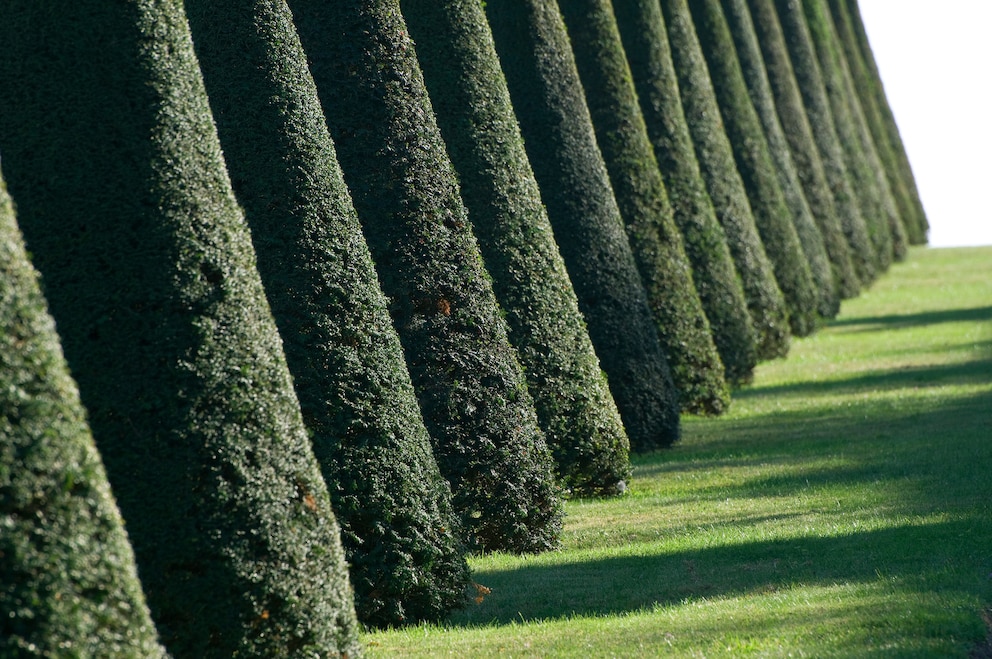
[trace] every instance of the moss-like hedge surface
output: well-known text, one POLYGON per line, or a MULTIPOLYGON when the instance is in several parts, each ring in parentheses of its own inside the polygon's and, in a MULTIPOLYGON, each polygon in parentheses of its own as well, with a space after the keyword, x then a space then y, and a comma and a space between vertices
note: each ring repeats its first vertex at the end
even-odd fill
POLYGON ((401 7, 414 40, 438 122, 460 181, 461 193, 510 330, 509 337, 518 352, 541 425, 554 456, 559 481, 575 495, 609 495, 619 493, 618 483, 629 478, 629 441, 592 344, 531 169, 482 5, 476 0, 401 0, 401 7))
POLYGON ((331 3, 314 0, 294 0, 290 2, 341 164, 402 344, 441 471, 451 482, 455 509, 461 517, 469 547, 482 550, 539 551, 557 546, 563 515, 551 454, 537 422, 535 410, 484 265, 432 110, 417 59, 396 0, 343 0, 331 3))
MULTIPOLYGON (((838 209, 803 102, 786 46, 783 33, 772 0, 746 0, 778 115, 807 202, 820 231, 842 299, 856 297, 860 291, 861 283, 855 270, 850 248, 843 229, 838 209)), ((728 8, 728 15, 736 14, 728 8)))
POLYGON ((368 625, 390 625, 438 619, 464 602, 469 575, 448 484, 440 475, 396 333, 340 169, 306 59, 285 0, 228 1, 186 0, 187 12, 234 189, 251 228, 260 272, 280 331, 304 417, 341 528, 359 620, 368 625))
POLYGON ((838 286, 822 235, 805 196, 778 113, 748 8, 745 0, 723 0, 722 7, 733 39, 738 60, 751 102, 758 116, 774 166, 776 175, 810 270, 816 292, 817 312, 821 318, 833 318, 839 312, 840 302, 838 286))
POLYGON ((762 125, 749 95, 728 25, 718 0, 697 0, 689 4, 695 28, 707 65, 715 96, 732 149, 737 168, 745 187, 756 226, 788 308, 790 328, 795 336, 807 336, 815 330, 817 297, 808 262, 803 251, 779 182, 762 125))
POLYGON ((181 3, 177 0, 118 2, 84 0, 57 8, 27 0, 6 3, 0 29, 0 85, 19 92, 0 96, 0 141, 11 194, 18 200, 20 225, 45 283, 49 303, 128 531, 152 614, 165 645, 174 655, 199 657, 333 655, 360 652, 351 588, 329 497, 305 430, 277 331, 257 272, 248 228, 231 191, 181 3))
POLYGON ((758 357, 765 360, 787 355, 791 335, 786 304, 757 229, 743 181, 737 168, 730 142, 723 124, 713 88, 686 0, 660 0, 684 110, 702 173, 742 281, 757 338, 758 357))
POLYGON ((607 376, 634 450, 642 451, 669 445, 679 438, 679 410, 676 392, 648 302, 601 155, 596 144, 594 131, 559 8, 552 0, 497 0, 486 3, 486 10, 531 164, 596 350, 607 376))
POLYGON ((708 321, 692 279, 692 274, 639 104, 610 0, 560 0, 559 5, 564 17, 596 134, 628 236, 678 391, 682 412, 720 414, 729 404, 729 392, 708 321))
POLYGON ((0 176, 0 530, 0 657, 106 656, 143 658, 164 656, 138 579, 134 556, 81 405, 75 383, 70 377, 55 328, 39 286, 38 275, 29 262, 2 176, 0 176))
POLYGON ((725 377, 731 385, 745 384, 751 380, 757 359, 756 339, 742 286, 700 171, 683 111, 663 17, 657 0, 630 0, 614 4, 614 12, 649 135, 653 148, 693 272, 693 279, 711 327, 714 341, 725 368, 725 377))

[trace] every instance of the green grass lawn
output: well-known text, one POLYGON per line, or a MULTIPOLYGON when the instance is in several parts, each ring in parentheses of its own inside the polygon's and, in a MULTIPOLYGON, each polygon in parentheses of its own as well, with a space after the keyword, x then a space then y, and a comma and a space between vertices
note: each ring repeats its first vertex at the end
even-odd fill
POLYGON ((968 656, 987 636, 983 615, 992 608, 992 252, 992 248, 916 249, 869 291, 844 304, 841 316, 812 337, 794 342, 789 358, 760 366, 753 386, 736 393, 731 412, 722 418, 685 418, 683 440, 673 449, 637 457, 629 494, 616 500, 570 500, 562 551, 536 556, 487 555, 471 560, 476 580, 492 591, 444 624, 365 634, 363 638, 370 656, 543 657, 744 656, 968 656))

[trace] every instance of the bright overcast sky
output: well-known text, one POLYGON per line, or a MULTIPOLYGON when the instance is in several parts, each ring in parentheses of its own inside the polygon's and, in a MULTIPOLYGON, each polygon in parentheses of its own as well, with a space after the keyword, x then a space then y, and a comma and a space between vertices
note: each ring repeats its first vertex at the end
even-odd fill
POLYGON ((858 0, 891 107, 907 150, 931 227, 929 236, 931 246, 992 245, 992 39, 988 36, 992 20, 992 0, 858 0))

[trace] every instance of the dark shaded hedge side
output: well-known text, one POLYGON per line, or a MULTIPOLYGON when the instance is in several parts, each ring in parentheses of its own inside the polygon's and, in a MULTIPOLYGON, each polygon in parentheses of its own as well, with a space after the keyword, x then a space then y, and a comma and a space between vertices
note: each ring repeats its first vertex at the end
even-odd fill
POLYGON ((855 182, 849 169, 836 129, 833 114, 810 35, 804 19, 800 0, 751 0, 752 8, 763 3, 774 3, 778 19, 803 103, 829 186, 834 196, 835 205, 846 237, 857 276, 863 287, 868 287, 879 276, 874 249, 855 189, 855 182))
POLYGON ((451 481, 455 511, 460 515, 470 549, 533 552, 552 548, 558 545, 563 513, 551 455, 537 421, 535 410, 484 265, 432 110, 417 59, 396 0, 294 0, 290 3, 346 179, 400 337, 441 472, 451 481))
POLYGON ((304 417, 341 529, 359 620, 368 625, 390 625, 438 619, 464 602, 469 573, 447 482, 440 475, 396 333, 340 169, 306 59, 285 0, 186 0, 186 9, 234 189, 252 231, 260 271, 281 335, 304 417))
POLYGON ((610 0, 560 0, 559 5, 563 14, 599 146, 608 170, 617 201, 679 395, 682 412, 702 414, 719 414, 726 410, 730 400, 723 367, 713 341, 711 330, 693 281, 690 267, 638 102, 629 66, 624 52, 610 0))
POLYGON ((910 244, 919 245, 926 244, 929 225, 919 194, 916 183, 900 134, 886 96, 861 17, 857 0, 830 0, 829 4, 850 66, 854 75, 859 99, 864 107, 875 142, 878 147, 893 191, 898 193, 900 215, 904 221, 910 244))
POLYGON ((232 193, 180 1, 175 0, 116 2, 85 0, 57 7, 26 0, 6 3, 0 27, 0 86, 19 92, 0 96, 0 140, 11 193, 18 201, 21 227, 39 270, 109 478, 127 525, 151 612, 166 648, 177 657, 279 657, 360 652, 351 588, 329 497, 305 430, 280 341, 255 265, 249 232, 232 193))
POLYGON ((592 339, 628 433, 632 450, 644 451, 667 446, 678 440, 680 431, 677 393, 610 183, 606 167, 595 140, 594 131, 559 8, 553 0, 491 0, 485 7, 528 153, 560 249, 571 278, 592 339))
POLYGON ((816 329, 816 295, 808 262, 803 251, 780 185, 762 126, 748 93, 729 28, 718 0, 690 0, 688 4, 730 145, 749 200, 756 227, 774 270, 775 276, 788 308, 790 328, 795 336, 807 336, 816 329))
POLYGON ((831 263, 826 250, 823 237, 806 199, 777 110, 748 8, 745 0, 723 0, 722 7, 733 39, 738 60, 750 99, 762 127, 778 181, 810 270, 816 294, 816 307, 819 317, 830 319, 836 316, 840 307, 840 298, 831 263))
POLYGON ((6 187, 0 175, 0 530, 0 657, 112 656, 142 658, 164 656, 139 582, 133 552, 86 420, 76 385, 69 374, 54 325, 39 287, 38 275, 29 262, 6 187))
POLYGON ((510 330, 509 337, 518 352, 541 425, 554 456, 559 480, 566 489, 576 495, 618 495, 618 483, 630 478, 629 441, 592 344, 531 169, 482 5, 476 0, 401 0, 401 6, 414 41, 438 122, 460 181, 461 193, 510 330))
POLYGON ((783 33, 772 0, 747 0, 755 33, 781 125, 808 204, 819 229, 837 282, 840 296, 843 300, 856 297, 860 291, 861 283, 855 270, 851 252, 841 221, 839 213, 802 99, 786 46, 783 33))
POLYGON ((648 133, 692 270, 693 279, 709 322, 715 344, 724 366, 724 376, 731 386, 750 383, 757 360, 755 335, 741 282, 701 174, 681 103, 662 13, 657 0, 627 0, 614 4, 614 11, 648 133))
POLYGON ((824 3, 802 1, 808 27, 817 56, 841 145, 847 158, 849 169, 858 185, 855 186, 876 254, 876 264, 880 271, 887 270, 894 258, 905 257, 905 234, 886 178, 883 172, 847 69, 843 54, 835 33, 829 11, 824 3))
POLYGON ((786 304, 775 277, 774 271, 758 233, 744 184, 736 165, 731 145, 723 124, 713 88, 686 0, 661 0, 662 7, 682 102, 702 173, 742 281, 757 339, 757 351, 760 359, 771 359, 785 356, 788 351, 791 335, 786 304))

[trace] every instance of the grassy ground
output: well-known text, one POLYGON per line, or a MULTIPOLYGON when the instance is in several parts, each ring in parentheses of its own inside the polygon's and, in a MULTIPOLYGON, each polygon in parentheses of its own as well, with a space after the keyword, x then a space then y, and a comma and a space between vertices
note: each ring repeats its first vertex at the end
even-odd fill
POLYGON ((754 386, 737 393, 729 416, 685 419, 684 440, 673 449, 639 457, 628 495, 616 500, 570 501, 563 550, 531 557, 492 555, 472 559, 476 580, 492 592, 444 624, 365 634, 369 656, 545 657, 742 656, 968 656, 987 635, 983 615, 992 604, 992 248, 916 249, 868 292, 845 304, 841 316, 813 337, 795 342, 789 358, 760 366, 754 386))

